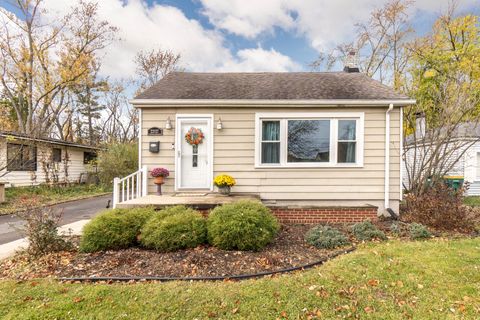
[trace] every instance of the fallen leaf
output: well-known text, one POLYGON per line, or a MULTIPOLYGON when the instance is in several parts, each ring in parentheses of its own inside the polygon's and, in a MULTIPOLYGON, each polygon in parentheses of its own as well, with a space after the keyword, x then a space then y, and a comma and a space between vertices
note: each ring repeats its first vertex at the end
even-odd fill
POLYGON ((364 308, 364 310, 367 314, 368 313, 374 312, 374 309, 368 306, 364 308))
POLYGON ((380 282, 378 279, 371 279, 368 281, 368 285, 373 286, 378 286, 380 282))
POLYGON ((84 299, 81 297, 75 297, 74 299, 73 297, 73 302, 78 303, 83 301, 84 299))

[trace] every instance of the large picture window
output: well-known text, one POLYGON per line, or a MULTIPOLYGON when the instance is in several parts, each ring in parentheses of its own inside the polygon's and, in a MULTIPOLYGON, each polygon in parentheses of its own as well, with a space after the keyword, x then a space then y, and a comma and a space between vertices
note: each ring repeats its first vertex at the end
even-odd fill
POLYGON ((287 120, 288 126, 287 136, 288 141, 287 148, 288 149, 287 162, 330 162, 330 120, 287 120))
POLYGON ((363 113, 339 113, 309 113, 305 114, 293 113, 273 113, 257 114, 257 135, 256 166, 261 167, 294 167, 363 166, 363 113))
POLYGON ((7 143, 7 171, 37 171, 37 150, 35 146, 20 144, 7 143))

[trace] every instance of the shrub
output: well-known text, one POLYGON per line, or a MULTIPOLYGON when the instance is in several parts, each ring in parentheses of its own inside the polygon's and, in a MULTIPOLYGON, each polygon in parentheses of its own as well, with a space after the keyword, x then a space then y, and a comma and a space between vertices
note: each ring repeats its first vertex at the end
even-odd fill
POLYGON ((390 226, 390 231, 397 236, 400 236, 402 233, 402 229, 401 225, 397 222, 393 222, 390 226))
POLYGON ((121 177, 126 176, 138 170, 138 144, 134 143, 113 143, 108 145, 106 149, 98 153, 97 163, 100 181, 104 184, 110 185, 115 177, 121 177))
POLYGON ((94 218, 87 224, 83 227, 83 235, 80 244, 80 251, 85 252, 92 252, 117 249, 121 249, 136 245, 138 243, 137 238, 139 236, 141 228, 150 217, 155 214, 155 210, 151 207, 145 208, 140 208, 131 209, 117 209, 105 211, 94 218))
POLYGON ((65 240, 58 232, 59 222, 63 215, 63 211, 54 210, 50 207, 41 207, 37 198, 27 199, 21 201, 20 206, 26 209, 16 214, 24 223, 18 230, 28 239, 29 245, 27 249, 27 253, 35 257, 58 251, 69 250, 73 248, 71 242, 65 240))
POLYGON ((320 249, 331 249, 349 244, 350 243, 348 239, 342 232, 337 229, 333 228, 329 226, 321 226, 321 225, 313 228, 308 231, 304 239, 310 244, 320 249))
POLYGON ((412 240, 416 240, 425 239, 431 238, 432 235, 424 225, 416 223, 412 223, 409 227, 409 231, 410 237, 412 240))
POLYGON ((451 231, 472 231, 472 226, 471 219, 473 209, 464 205, 464 190, 462 189, 455 191, 442 183, 439 183, 427 189, 423 194, 419 195, 410 194, 406 195, 404 204, 401 209, 402 213, 401 217, 403 221, 420 223, 438 230, 451 231))
POLYGON ((230 204, 225 204, 214 209, 210 214, 207 222, 209 243, 222 249, 229 250, 250 250, 257 251, 263 248, 273 240, 280 228, 279 224, 268 208, 259 202, 247 201, 240 201, 230 204))
POLYGON ((386 240, 387 239, 386 235, 369 221, 365 221, 363 222, 357 223, 352 227, 352 231, 354 235, 357 239, 362 241, 366 241, 374 239, 386 240))
POLYGON ((159 211, 159 213, 148 220, 142 229, 141 244, 145 247, 162 251, 173 251, 188 248, 193 248, 206 242, 207 238, 206 220, 200 213, 192 209, 181 206, 176 206, 159 211))

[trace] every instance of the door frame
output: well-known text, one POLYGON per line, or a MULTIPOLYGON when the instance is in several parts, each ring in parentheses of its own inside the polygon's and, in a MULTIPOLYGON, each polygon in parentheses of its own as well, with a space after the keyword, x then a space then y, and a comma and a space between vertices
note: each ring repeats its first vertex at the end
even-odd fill
POLYGON ((175 125, 175 151, 174 155, 175 159, 175 191, 194 190, 204 190, 213 191, 213 163, 214 141, 214 127, 213 129, 214 115, 212 114, 176 114, 175 125), (181 163, 180 159, 179 152, 181 152, 181 144, 184 138, 181 134, 181 124, 182 120, 196 120, 200 121, 205 120, 207 121, 207 125, 209 129, 210 141, 207 152, 208 154, 208 165, 207 167, 209 171, 208 178, 209 180, 208 187, 195 188, 195 187, 186 188, 180 186, 182 173, 181 170, 181 163))

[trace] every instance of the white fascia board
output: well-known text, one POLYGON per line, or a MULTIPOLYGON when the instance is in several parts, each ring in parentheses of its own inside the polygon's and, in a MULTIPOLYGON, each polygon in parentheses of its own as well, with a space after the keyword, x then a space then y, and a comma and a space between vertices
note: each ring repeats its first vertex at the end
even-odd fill
POLYGON ((128 101, 136 107, 163 106, 183 106, 187 107, 194 106, 235 106, 239 107, 262 106, 270 106, 274 107, 283 106, 357 106, 379 106, 388 107, 391 103, 395 106, 403 106, 415 104, 417 100, 411 99, 385 100, 362 100, 348 99, 300 100, 280 100, 246 99, 164 99, 133 99, 128 101))

